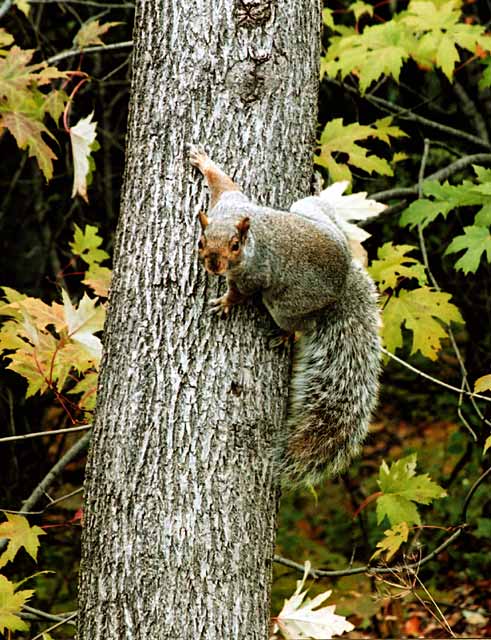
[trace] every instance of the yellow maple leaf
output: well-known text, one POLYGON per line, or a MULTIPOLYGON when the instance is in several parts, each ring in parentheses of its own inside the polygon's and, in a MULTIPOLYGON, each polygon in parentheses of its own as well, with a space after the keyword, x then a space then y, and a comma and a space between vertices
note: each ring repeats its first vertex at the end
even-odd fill
POLYGON ((92 20, 85 23, 79 30, 74 39, 74 45, 83 48, 90 45, 105 45, 101 39, 101 36, 105 34, 111 27, 123 24, 120 22, 111 22, 100 24, 98 20, 92 20))
POLYGON ((7 521, 0 524, 0 538, 6 538, 9 540, 7 548, 0 557, 0 567, 3 567, 8 562, 14 559, 19 549, 23 547, 35 561, 37 558, 37 553, 39 546, 39 536, 46 534, 41 528, 35 525, 31 527, 24 516, 16 514, 5 513, 7 521))
POLYGON ((18 615, 28 599, 32 597, 34 590, 24 590, 16 592, 16 585, 8 580, 5 576, 0 575, 0 633, 4 634, 5 630, 14 631, 28 631, 29 627, 27 623, 22 620, 18 615))

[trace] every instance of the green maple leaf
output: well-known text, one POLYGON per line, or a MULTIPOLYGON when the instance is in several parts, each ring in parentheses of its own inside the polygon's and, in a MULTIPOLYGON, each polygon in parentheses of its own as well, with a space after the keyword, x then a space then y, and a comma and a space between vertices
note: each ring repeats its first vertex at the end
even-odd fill
POLYGON ((82 409, 89 411, 95 410, 97 389, 98 373, 95 371, 90 371, 71 389, 67 393, 74 395, 83 394, 78 402, 78 406, 82 409))
POLYGON ((109 254, 103 250, 99 248, 103 241, 99 235, 97 227, 86 225, 84 232, 75 224, 75 230, 73 242, 68 243, 73 254, 79 256, 90 266, 96 265, 109 258, 109 254))
POLYGON ((441 214, 445 219, 449 212, 458 207, 484 204, 488 199, 484 197, 477 189, 476 185, 468 181, 464 181, 461 185, 450 185, 448 181, 443 184, 433 181, 427 181, 423 183, 423 192, 425 196, 431 196, 432 200, 424 198, 415 201, 405 210, 401 216, 400 222, 401 226, 409 226, 411 229, 420 224, 424 228, 432 222, 441 214))
POLYGON ((445 252, 445 254, 453 253, 465 250, 465 254, 454 263, 457 270, 462 270, 465 274, 477 271, 482 256, 485 252, 488 263, 491 262, 491 234, 489 228, 482 226, 473 225, 464 228, 464 235, 458 236, 452 241, 445 252))
POLYGON ((414 36, 404 26, 392 20, 383 24, 366 27, 362 34, 358 33, 347 35, 340 39, 331 39, 331 45, 326 53, 324 65, 327 72, 335 77, 339 72, 342 78, 353 72, 359 76, 361 93, 363 94, 373 81, 377 80, 383 75, 391 76, 398 82, 403 62, 409 58, 411 48, 415 46, 414 36))
POLYGON ((416 278, 420 284, 426 283, 426 276, 423 265, 416 259, 405 254, 415 250, 417 248, 409 245, 394 245, 388 242, 378 249, 377 255, 378 259, 373 261, 368 270, 373 279, 379 283, 381 291, 395 288, 398 282, 401 277, 410 278, 416 278))
POLYGON ((409 534, 409 527, 407 521, 401 521, 390 529, 384 531, 385 538, 380 541, 376 544, 377 549, 370 559, 373 559, 379 556, 383 553, 385 553, 385 559, 388 563, 399 549, 403 543, 407 542, 409 534))
POLYGON ((400 291, 398 296, 392 295, 385 306, 383 316, 383 337, 387 349, 392 352, 403 346, 402 325, 413 332, 411 354, 420 351, 422 355, 432 360, 436 360, 438 352, 441 348, 441 341, 448 336, 445 326, 452 322, 464 323, 458 308, 450 302, 450 294, 435 291, 427 287, 421 287, 411 291, 400 291))
POLYGON ((378 482, 383 495, 377 499, 377 520, 379 525, 386 516, 392 526, 402 522, 419 525, 421 521, 417 508, 414 503, 429 504, 435 499, 446 497, 446 492, 441 487, 431 480, 428 474, 416 475, 416 465, 417 457, 415 453, 391 464, 390 469, 383 460, 380 468, 378 482))
POLYGON ((364 2, 360 0, 355 1, 357 2, 351 3, 348 10, 354 12, 355 20, 358 22, 360 18, 363 14, 367 14, 373 17, 374 10, 373 6, 364 2))
POLYGON ((324 8, 322 11, 322 20, 324 25, 332 29, 336 28, 335 27, 333 18, 332 14, 332 10, 328 8, 324 8))
MULTIPOLYGON (((462 12, 459 4, 452 0, 436 1, 411 1, 406 11, 395 14, 391 20, 383 24, 365 26, 362 32, 342 31, 338 25, 332 27, 334 32, 343 33, 343 38, 331 37, 330 45, 322 62, 322 70, 333 76, 340 74, 342 78, 352 73, 359 78, 360 91, 363 94, 371 84, 384 76, 391 76, 398 83, 401 67, 411 57, 422 67, 428 69, 436 66, 451 80, 456 64, 461 58, 458 48, 475 53, 478 46, 484 51, 491 51, 491 37, 485 33, 485 26, 467 24, 462 22, 462 12)), ((364 8, 364 4, 354 3, 357 21, 364 8)))
POLYGON ((14 41, 14 39, 12 35, 7 32, 4 28, 0 28, 0 56, 5 56, 8 52, 2 49, 1 48, 1 47, 10 46, 14 41))
POLYGON ((3 567, 8 562, 14 559, 19 549, 24 548, 34 560, 37 560, 37 553, 39 546, 39 536, 46 533, 38 526, 30 526, 26 518, 23 516, 15 514, 5 513, 7 521, 0 524, 0 539, 5 538, 9 540, 7 548, 0 557, 0 567, 3 567))
POLYGON ((0 574, 0 633, 4 634, 6 630, 13 631, 29 631, 29 625, 21 619, 18 615, 27 601, 34 594, 34 590, 28 590, 16 591, 16 585, 8 580, 6 577, 0 574))
POLYGON ((491 87, 491 56, 482 61, 484 66, 483 72, 478 84, 479 88, 481 91, 487 88, 491 87))
POLYGON ((387 143, 389 136, 396 137, 406 135, 397 127, 391 126, 391 118, 386 118, 379 120, 373 125, 363 125, 356 123, 344 125, 341 117, 328 122, 323 130, 320 141, 320 155, 315 157, 315 162, 328 169, 331 177, 334 181, 345 180, 351 180, 351 171, 346 163, 339 163, 334 156, 338 153, 343 153, 348 156, 347 163, 357 167, 369 173, 378 173, 384 175, 393 175, 393 171, 386 160, 373 154, 369 155, 369 150, 356 143, 369 138, 375 138, 387 143))

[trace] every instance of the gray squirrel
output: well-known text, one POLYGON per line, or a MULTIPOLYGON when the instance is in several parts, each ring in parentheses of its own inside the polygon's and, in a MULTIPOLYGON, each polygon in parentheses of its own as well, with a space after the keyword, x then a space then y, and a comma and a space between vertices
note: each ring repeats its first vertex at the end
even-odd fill
POLYGON ((199 212, 202 234, 197 248, 207 273, 227 277, 228 289, 224 295, 210 302, 213 311, 227 315, 233 307, 259 291, 264 304, 283 335, 273 342, 275 347, 290 336, 295 336, 286 428, 277 436, 274 448, 274 461, 280 478, 285 484, 316 483, 345 469, 354 455, 358 453, 367 434, 369 421, 377 399, 380 365, 379 314, 375 285, 362 266, 352 258, 349 245, 353 240, 347 220, 356 218, 356 212, 339 215, 329 201, 329 191, 298 201, 288 213, 260 206, 250 201, 233 181, 206 155, 201 146, 189 145, 189 161, 204 175, 210 189, 211 200, 208 215, 199 212))

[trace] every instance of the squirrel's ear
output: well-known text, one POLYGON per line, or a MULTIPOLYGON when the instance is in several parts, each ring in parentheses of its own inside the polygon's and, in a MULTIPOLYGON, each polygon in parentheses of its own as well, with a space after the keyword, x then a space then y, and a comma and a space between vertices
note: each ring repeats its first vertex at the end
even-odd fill
POLYGON ((245 239, 250 226, 250 219, 249 217, 245 217, 237 223, 236 227, 239 233, 239 236, 241 240, 245 239))
POLYGON ((206 215, 203 211, 201 211, 198 213, 198 217, 202 230, 204 231, 208 225, 209 223, 208 217, 206 215))

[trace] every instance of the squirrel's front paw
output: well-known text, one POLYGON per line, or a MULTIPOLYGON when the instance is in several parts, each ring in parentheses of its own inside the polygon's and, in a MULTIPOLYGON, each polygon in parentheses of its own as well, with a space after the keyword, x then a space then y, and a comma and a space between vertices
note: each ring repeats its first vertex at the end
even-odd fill
POLYGON ((211 313, 220 315, 226 317, 229 315, 230 310, 233 305, 229 303, 227 295, 226 295, 210 300, 209 305, 211 313))
POLYGON ((196 167, 200 169, 208 159, 208 157, 202 145, 187 144, 189 158, 191 165, 196 167))

